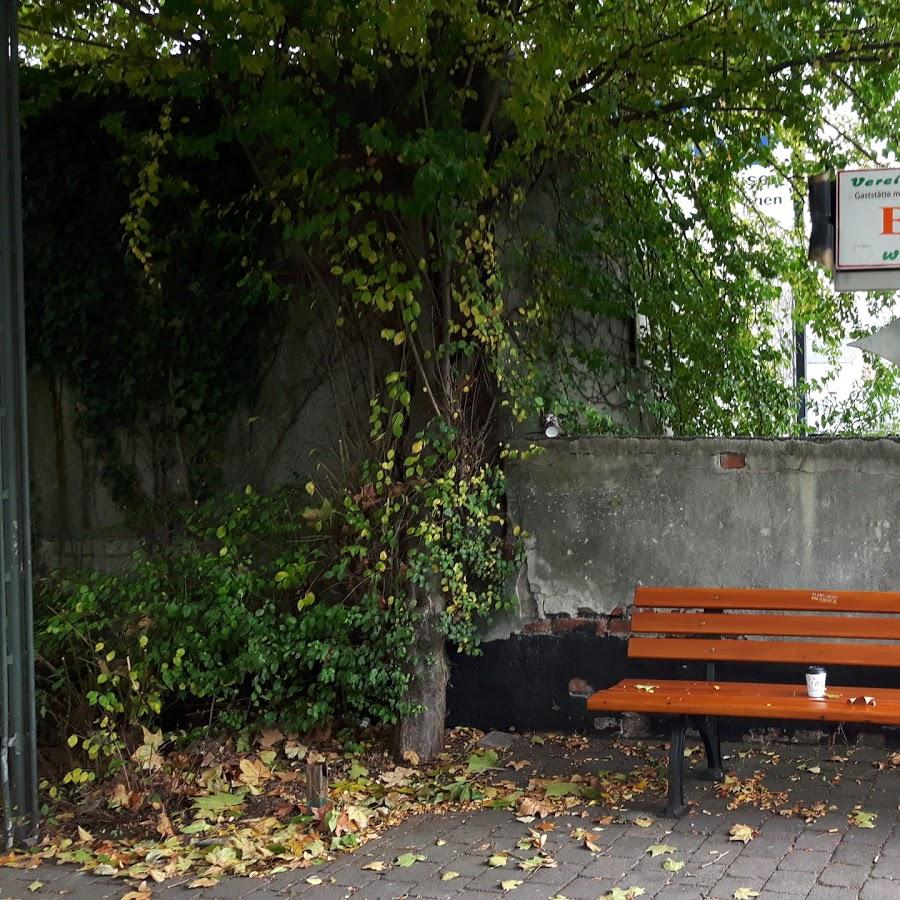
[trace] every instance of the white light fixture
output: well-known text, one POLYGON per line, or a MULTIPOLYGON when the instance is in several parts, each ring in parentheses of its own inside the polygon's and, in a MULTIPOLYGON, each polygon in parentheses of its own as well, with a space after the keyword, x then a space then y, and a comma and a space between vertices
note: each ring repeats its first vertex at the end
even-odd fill
POLYGON ((546 437, 551 439, 558 437, 561 431, 559 419, 554 413, 545 413, 541 418, 541 429, 546 437))

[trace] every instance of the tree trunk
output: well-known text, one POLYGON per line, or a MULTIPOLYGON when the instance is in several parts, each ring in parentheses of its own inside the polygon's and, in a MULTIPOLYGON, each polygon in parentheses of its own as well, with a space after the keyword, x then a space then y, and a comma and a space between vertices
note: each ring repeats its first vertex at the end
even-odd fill
POLYGON ((445 606, 440 589, 421 589, 418 593, 418 612, 421 616, 412 665, 413 680, 407 698, 421 708, 421 712, 400 722, 395 731, 394 754, 398 762, 404 761, 404 754, 413 751, 422 762, 443 751, 445 735, 446 691, 449 674, 449 668, 444 635, 440 627, 440 617, 445 606))

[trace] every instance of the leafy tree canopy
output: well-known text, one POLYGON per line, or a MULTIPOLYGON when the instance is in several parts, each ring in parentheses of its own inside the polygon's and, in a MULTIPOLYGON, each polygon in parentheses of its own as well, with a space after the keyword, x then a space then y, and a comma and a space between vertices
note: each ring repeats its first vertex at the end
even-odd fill
POLYGON ((22 32, 27 58, 75 67, 83 90, 115 82, 159 105, 159 117, 145 151, 154 177, 143 177, 127 227, 132 250, 153 283, 158 252, 152 204, 165 179, 168 155, 194 155, 215 165, 218 147, 236 141, 246 154, 254 182, 243 199, 265 197, 306 296, 328 297, 336 325, 369 341, 373 332, 387 345, 390 360, 369 384, 389 433, 405 435, 411 397, 424 392, 430 413, 461 421, 467 410, 493 415, 499 403, 540 405, 598 397, 590 383, 615 387, 614 405, 635 406, 681 433, 782 432, 792 427, 792 402, 784 383, 785 343, 772 314, 783 281, 793 289, 795 316, 832 341, 852 313, 846 300, 827 293, 803 260, 800 240, 778 233, 769 221, 734 216, 743 189, 736 175, 753 162, 774 166, 791 180, 799 205, 809 169, 861 155, 865 143, 882 138, 894 150, 898 4, 891 2, 799 2, 795 0, 599 3, 448 0, 437 2, 231 2, 38 2, 23 5, 22 32), (595 318, 646 316, 641 371, 622 371, 622 360, 591 341, 567 339, 563 330, 573 309, 595 318), (219 118, 198 132, 190 111, 201 100, 215 102, 219 118), (536 210, 527 207, 541 185, 559 193, 536 210))

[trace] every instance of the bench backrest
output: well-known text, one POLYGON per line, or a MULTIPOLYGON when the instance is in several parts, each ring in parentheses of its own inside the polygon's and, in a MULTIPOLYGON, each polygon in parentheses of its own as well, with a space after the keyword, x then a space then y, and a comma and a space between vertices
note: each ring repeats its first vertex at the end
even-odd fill
POLYGON ((822 591, 774 589, 708 588, 670 588, 638 586, 635 592, 628 655, 634 658, 685 661, 690 660, 742 662, 852 665, 900 668, 900 592, 822 591))

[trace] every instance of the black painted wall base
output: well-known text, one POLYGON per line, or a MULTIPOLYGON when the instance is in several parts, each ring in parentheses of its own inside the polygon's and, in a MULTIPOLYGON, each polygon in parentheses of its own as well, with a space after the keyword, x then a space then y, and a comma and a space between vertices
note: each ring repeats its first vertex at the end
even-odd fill
POLYGON ((451 671, 448 692, 448 721, 450 725, 470 725, 484 730, 553 731, 593 731, 593 718, 586 713, 584 696, 570 696, 569 686, 571 679, 581 679, 596 690, 610 686, 626 676, 627 642, 621 638, 580 631, 558 635, 516 635, 482 645, 482 654, 474 657, 451 652, 451 671))
MULTIPOLYGON (((466 725, 484 730, 547 731, 594 733, 595 717, 586 711, 584 693, 605 688, 626 677, 704 679, 702 663, 674 664, 636 661, 627 659, 627 639, 583 630, 557 634, 521 634, 483 644, 481 655, 474 657, 451 652, 451 670, 447 702, 449 726, 466 725), (569 692, 575 686, 582 694, 569 692)), ((827 723, 809 723, 744 719, 722 721, 722 736, 736 740, 752 729, 761 733, 769 729, 832 732, 836 729, 827 723)), ((829 669, 829 684, 896 687, 896 676, 889 672, 846 667, 829 669)), ((765 681, 803 684, 805 666, 766 666, 765 681)), ((720 664, 720 680, 760 680, 764 675, 743 664, 720 664)), ((650 719, 650 733, 663 739, 668 735, 668 724, 662 719, 650 719)), ((883 728, 889 746, 900 746, 900 730, 883 728)), ((878 728, 844 726, 844 733, 851 738, 862 732, 879 732, 878 728)))

